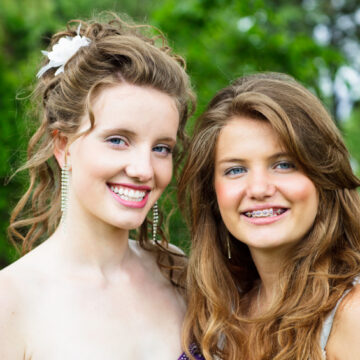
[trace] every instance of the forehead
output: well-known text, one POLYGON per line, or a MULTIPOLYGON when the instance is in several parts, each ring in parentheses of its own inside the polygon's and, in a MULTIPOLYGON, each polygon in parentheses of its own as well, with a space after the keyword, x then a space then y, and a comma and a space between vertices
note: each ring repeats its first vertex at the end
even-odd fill
MULTIPOLYGON (((94 127, 125 126, 133 126, 141 124, 145 126, 153 125, 158 126, 160 122, 164 127, 171 126, 169 127, 178 126, 179 119, 179 115, 175 100, 167 94, 153 88, 124 83, 103 88, 99 90, 92 102, 92 108, 95 119, 94 127)), ((85 121, 88 125, 88 118, 85 116, 85 121)))
POLYGON ((273 154, 280 151, 285 151, 278 136, 272 127, 267 121, 240 116, 235 116, 230 119, 224 127, 220 131, 216 145, 216 159, 231 156, 245 158, 250 158, 259 155, 264 156, 273 154))

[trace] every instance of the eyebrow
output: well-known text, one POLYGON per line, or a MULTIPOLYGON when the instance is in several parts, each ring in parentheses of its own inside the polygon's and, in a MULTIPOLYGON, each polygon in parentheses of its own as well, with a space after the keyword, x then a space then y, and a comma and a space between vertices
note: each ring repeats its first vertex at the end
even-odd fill
POLYGON ((286 157, 288 158, 290 157, 289 153, 285 152, 280 152, 276 153, 270 157, 269 158, 270 160, 274 160, 280 158, 286 157))
POLYGON ((136 133, 128 129, 124 128, 106 128, 99 131, 99 133, 103 136, 109 135, 115 133, 119 133, 124 134, 128 136, 136 136, 136 133))
MULTIPOLYGON (((246 163, 247 161, 246 159, 238 158, 225 158, 217 162, 220 164, 225 163, 246 163)), ((268 157, 268 160, 272 161, 283 157, 290 157, 288 153, 284 152, 278 152, 268 157)))
MULTIPOLYGON (((136 132, 130 130, 126 128, 106 128, 99 131, 99 132, 101 136, 108 136, 115 133, 116 134, 120 134, 125 135, 129 137, 135 137, 137 136, 136 132)), ((169 142, 175 144, 176 144, 176 139, 172 137, 170 137, 164 136, 157 139, 157 141, 164 142, 169 142)))
POLYGON ((176 144, 176 139, 175 139, 171 137, 162 137, 164 138, 159 138, 158 141, 165 142, 169 142, 175 144, 176 144))

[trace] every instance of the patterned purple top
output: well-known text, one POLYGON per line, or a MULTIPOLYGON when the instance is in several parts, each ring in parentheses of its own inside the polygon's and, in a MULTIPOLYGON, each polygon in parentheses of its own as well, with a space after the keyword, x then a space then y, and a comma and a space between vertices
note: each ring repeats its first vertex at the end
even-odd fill
MULTIPOLYGON (((204 360, 206 359, 202 356, 197 347, 196 344, 192 344, 189 350, 192 355, 193 355, 196 360, 204 360)), ((188 356, 184 353, 177 359, 180 360, 190 360, 188 356)))

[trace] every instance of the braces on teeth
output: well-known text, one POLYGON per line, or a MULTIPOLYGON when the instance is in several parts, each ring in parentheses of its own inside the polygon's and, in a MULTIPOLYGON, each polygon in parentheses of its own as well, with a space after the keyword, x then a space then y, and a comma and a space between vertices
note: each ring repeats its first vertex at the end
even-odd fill
POLYGON ((249 217, 257 217, 255 218, 264 217, 277 216, 283 213, 286 210, 280 209, 274 211, 271 207, 271 209, 257 210, 250 212, 246 212, 245 215, 249 217))

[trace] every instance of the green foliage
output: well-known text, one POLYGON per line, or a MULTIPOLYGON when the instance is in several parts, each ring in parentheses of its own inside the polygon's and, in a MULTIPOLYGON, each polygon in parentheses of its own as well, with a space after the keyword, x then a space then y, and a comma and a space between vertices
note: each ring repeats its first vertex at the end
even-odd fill
POLYGON ((352 157, 352 164, 354 169, 358 176, 360 176, 360 107, 357 107, 352 113, 351 117, 346 121, 343 127, 345 139, 346 139, 346 144, 349 150, 352 157))
POLYGON ((184 54, 189 64, 189 69, 200 99, 200 111, 212 95, 220 88, 227 85, 230 81, 239 76, 256 71, 280 71, 290 74, 316 91, 318 95, 322 96, 318 83, 321 66, 325 66, 329 69, 336 69, 346 61, 339 50, 330 46, 323 46, 316 43, 312 36, 314 23, 308 24, 303 21, 308 17, 307 11, 296 3, 292 4, 285 3, 279 7, 278 2, 261 0, 248 2, 187 0, 180 1, 166 0, 153 13, 153 22, 166 33, 180 52, 184 54))
MULTIPOLYGON (((31 131, 26 113, 27 101, 15 99, 28 98, 42 57, 40 50, 46 47, 50 34, 65 26, 68 20, 76 18, 87 18, 102 10, 113 10, 127 13, 139 22, 147 21, 161 29, 170 40, 172 47, 186 58, 189 72, 199 99, 198 115, 217 90, 227 85, 236 77, 256 71, 280 71, 292 75, 321 97, 335 116, 337 100, 333 92, 325 93, 319 84, 319 78, 325 73, 333 83, 339 66, 351 63, 341 44, 350 36, 356 38, 358 27, 352 33, 339 31, 336 27, 338 14, 353 14, 357 7, 355 0, 344 1, 340 8, 324 0, 305 0, 301 1, 271 0, 234 1, 230 0, 122 0, 121 4, 112 0, 2 0, 0 19, 0 162, 0 180, 2 185, 17 166, 24 160, 27 142, 31 131), (326 24, 333 35, 329 44, 318 44, 313 37, 313 31, 317 24, 326 24)), ((24 180, 18 176, 0 191, 0 269, 14 258, 14 252, 7 242, 5 234, 10 211, 23 192, 24 180)), ((354 158, 360 163, 360 113, 358 109, 348 122, 343 125, 349 148, 354 158)), ((179 213, 170 220, 171 240, 176 243, 186 243, 187 233, 181 217, 179 213)), ((162 204, 168 212, 174 206, 167 202, 162 204)), ((188 129, 191 133, 195 117, 190 121, 188 129)))

